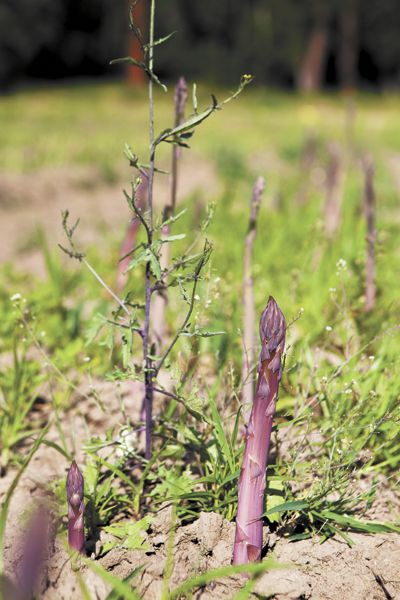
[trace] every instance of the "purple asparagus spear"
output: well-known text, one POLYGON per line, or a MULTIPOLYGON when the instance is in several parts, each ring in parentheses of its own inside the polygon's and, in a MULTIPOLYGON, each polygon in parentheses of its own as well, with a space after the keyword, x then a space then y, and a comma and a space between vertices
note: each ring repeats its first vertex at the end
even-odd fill
POLYGON ((281 378, 281 358, 284 350, 286 327, 285 319, 275 300, 270 297, 260 320, 260 336, 262 344, 258 369, 258 377, 255 397, 246 434, 246 443, 243 461, 238 486, 238 508, 236 520, 236 530, 233 557, 233 564, 243 564, 256 561, 260 559, 262 547, 262 515, 264 511, 264 496, 266 484, 266 471, 271 433, 279 382, 281 378))
POLYGON ((48 504, 41 500, 30 519, 23 534, 22 552, 20 561, 17 567, 17 581, 18 593, 3 597, 14 598, 20 600, 31 600, 35 595, 35 590, 39 580, 45 570, 46 563, 51 553, 53 548, 55 532, 51 509, 48 504))
POLYGON ((68 541, 71 548, 79 552, 83 552, 85 543, 84 530, 84 479, 75 461, 73 461, 67 475, 66 489, 67 493, 68 511, 68 541))

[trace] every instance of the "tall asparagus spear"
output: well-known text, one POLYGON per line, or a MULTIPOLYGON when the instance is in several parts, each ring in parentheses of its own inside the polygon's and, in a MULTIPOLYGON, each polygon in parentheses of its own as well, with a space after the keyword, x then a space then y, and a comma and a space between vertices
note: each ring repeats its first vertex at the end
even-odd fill
POLYGON ((66 489, 67 493, 68 511, 68 541, 71 548, 79 552, 83 552, 85 543, 84 530, 84 479, 75 461, 73 461, 67 475, 66 489))
POLYGON ((266 472, 271 433, 279 382, 281 378, 281 358, 284 350, 286 329, 285 319, 275 300, 271 296, 260 318, 260 328, 261 348, 255 397, 246 434, 246 443, 242 467, 239 479, 238 492, 238 508, 236 520, 236 530, 233 557, 233 564, 243 564, 256 561, 260 559, 262 547, 262 515, 264 511, 264 498, 266 483, 266 472))

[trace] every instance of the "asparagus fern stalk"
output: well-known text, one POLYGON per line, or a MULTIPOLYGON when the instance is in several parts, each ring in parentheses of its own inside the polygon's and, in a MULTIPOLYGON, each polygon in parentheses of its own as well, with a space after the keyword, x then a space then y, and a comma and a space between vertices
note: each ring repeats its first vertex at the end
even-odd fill
POLYGON ((84 530, 84 479, 75 461, 73 461, 67 475, 66 487, 68 507, 68 540, 70 548, 79 552, 83 552, 85 543, 84 530))
POLYGON ((281 360, 285 344, 286 324, 285 319, 275 300, 271 296, 260 318, 260 327, 261 349, 255 398, 246 433, 246 441, 243 462, 239 479, 238 492, 238 507, 236 521, 236 529, 233 556, 233 564, 244 564, 256 561, 260 559, 262 547, 262 517, 264 510, 264 498, 266 483, 266 472, 272 427, 279 382, 282 374, 281 360))
POLYGON ((261 199, 265 184, 263 177, 258 177, 254 185, 252 194, 248 230, 245 241, 244 256, 243 287, 243 308, 244 312, 243 333, 243 357, 242 378, 243 384, 242 401, 249 411, 253 401, 254 391, 253 381, 251 375, 251 370, 254 364, 255 352, 255 318, 254 297, 252 271, 253 247, 256 235, 257 218, 259 210, 261 199))

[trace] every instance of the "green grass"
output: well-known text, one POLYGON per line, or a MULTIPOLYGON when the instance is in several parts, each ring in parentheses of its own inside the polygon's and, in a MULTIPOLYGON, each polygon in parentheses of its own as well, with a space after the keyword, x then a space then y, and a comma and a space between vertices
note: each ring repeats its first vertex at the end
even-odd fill
MULTIPOLYGON (((351 545, 351 530, 370 532, 395 530, 397 526, 371 522, 364 516, 379 488, 376 481, 383 473, 394 486, 399 466, 400 306, 396 282, 399 261, 398 232, 399 219, 398 194, 387 160, 400 150, 400 99, 395 96, 354 96, 356 120, 350 142, 346 128, 347 99, 339 96, 299 97, 253 88, 205 122, 190 141, 194 157, 213 162, 222 191, 218 197, 207 197, 207 182, 196 202, 215 202, 215 215, 206 233, 215 248, 199 287, 191 327, 226 333, 200 339, 183 336, 168 362, 177 382, 177 399, 168 398, 155 426, 156 452, 150 464, 123 442, 118 430, 81 443, 86 451, 90 484, 86 490, 99 526, 109 526, 117 518, 143 512, 146 505, 155 510, 167 499, 176 504, 178 519, 193 520, 200 510, 215 510, 232 520, 236 509, 237 480, 243 449, 240 420, 242 254, 252 182, 257 174, 266 176, 267 186, 259 219, 254 262, 254 287, 258 315, 272 293, 290 322, 285 370, 278 403, 275 436, 278 452, 270 469, 266 519, 273 527, 284 528, 294 540, 318 534, 324 539, 339 532, 351 545), (345 168, 342 227, 332 242, 325 241, 322 221, 323 188, 311 184, 306 204, 299 206, 294 200, 305 177, 300 168, 301 155, 309 132, 313 132, 318 146, 317 177, 327 164, 326 142, 340 142, 345 168), (377 226, 377 305, 371 314, 364 313, 365 224, 362 215, 362 175, 358 157, 368 151, 376 162, 377 226), (143 468, 132 482, 127 476, 126 463, 133 460, 143 468), (111 446, 106 460, 97 458, 98 449, 111 446), (360 492, 363 478, 369 482, 368 492, 360 492)), ((17 393, 21 406, 11 442, 6 446, 7 462, 20 462, 24 451, 17 439, 31 433, 28 415, 32 405, 32 390, 26 390, 27 375, 39 386, 38 369, 46 360, 46 377, 53 380, 53 399, 60 431, 74 386, 89 376, 117 380, 133 377, 116 329, 104 327, 95 338, 97 324, 114 317, 115 306, 102 296, 93 277, 76 264, 65 268, 41 236, 39 242, 46 257, 48 276, 39 286, 8 266, 2 270, 0 292, 2 357, 9 357, 18 343, 24 353, 14 355, 15 367, 1 367, 2 405, 7 406, 17 393), (27 300, 25 304, 8 300, 18 290, 27 300)), ((147 112, 145 94, 114 84, 91 86, 22 92, 0 99, 0 170, 31 173, 53 166, 99 165, 107 176, 122 165, 125 141, 147 162, 147 112)), ((107 280, 113 282, 117 252, 123 232, 113 232, 104 238, 107 249, 88 248, 88 259, 107 280)), ((194 237, 194 198, 183 201, 187 212, 174 226, 173 233, 187 232, 187 239, 174 242, 172 256, 178 256, 194 237)), ((185 305, 176 287, 171 289, 167 318, 171 331, 182 322, 185 305)), ((171 123, 171 92, 156 92, 157 131, 171 123)), ((131 274, 131 287, 135 301, 142 299, 143 274, 141 265, 131 274)), ((163 165, 170 148, 167 144, 160 154, 163 165)), ((132 428, 128 414, 124 424, 125 432, 132 428)), ((1 434, 11 429, 0 420, 1 434)), ((122 582, 119 591, 124 594, 129 584, 122 582)), ((201 104, 209 102, 204 91, 201 104)))

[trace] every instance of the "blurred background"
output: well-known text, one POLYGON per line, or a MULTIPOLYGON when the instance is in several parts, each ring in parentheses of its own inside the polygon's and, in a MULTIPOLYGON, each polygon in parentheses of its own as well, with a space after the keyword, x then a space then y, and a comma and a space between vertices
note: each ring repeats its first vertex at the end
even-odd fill
MULTIPOLYGON (((157 32, 160 36, 176 30, 175 37, 157 51, 158 73, 167 80, 173 80, 182 73, 190 73, 191 77, 229 85, 235 83, 242 73, 249 72, 256 76, 258 84, 306 90, 345 88, 380 89, 398 87, 400 83, 400 4, 398 0, 317 0, 202 0, 170 0, 159 2, 157 8, 157 32)), ((2 91, 21 83, 77 78, 124 77, 124 71, 108 65, 110 59, 132 52, 136 53, 127 24, 128 0, 0 0, 0 83, 2 91)), ((146 32, 146 2, 139 2, 136 8, 136 18, 146 32)))
MULTIPOLYGON (((247 213, 247 199, 256 175, 266 176, 265 205, 286 219, 296 197, 308 198, 313 223, 321 224, 320 215, 338 156, 345 176, 339 178, 346 207, 353 203, 357 216, 363 184, 358 158, 367 151, 376 159, 376 177, 386 202, 398 206, 400 183, 400 94, 400 0, 323 0, 158 0, 156 7, 156 38, 176 33, 155 49, 155 72, 168 87, 168 93, 155 86, 156 130, 161 131, 174 122, 174 85, 182 74, 190 86, 197 81, 198 107, 209 106, 211 92, 221 101, 236 87, 242 75, 250 72, 256 78, 239 99, 205 121, 190 143, 191 149, 183 151, 178 200, 196 206, 199 214, 209 202, 229 198, 233 218, 247 213)), ((146 79, 141 69, 109 64, 112 59, 129 55, 141 60, 140 47, 129 27, 130 0, 0 0, 0 252, 3 262, 16 260, 33 271, 43 272, 44 264, 41 251, 42 229, 52 248, 63 239, 60 214, 67 207, 75 218, 81 217, 80 233, 83 245, 95 245, 106 237, 113 248, 117 248, 130 214, 121 191, 133 173, 123 153, 127 143, 143 162, 148 161, 148 107, 146 79)), ((132 14, 146 41, 150 0, 139 0, 132 14)), ((169 195, 168 175, 156 175, 156 198, 161 211, 169 195)), ((170 171, 170 145, 161 145, 157 158, 161 170, 170 171)), ((185 114, 193 112, 190 92, 185 114)), ((353 220, 345 221, 352 231, 353 220)), ((344 244, 352 237, 343 234, 344 244)), ((398 220, 391 213, 389 222, 398 220)))

